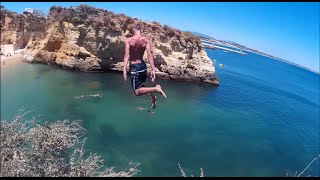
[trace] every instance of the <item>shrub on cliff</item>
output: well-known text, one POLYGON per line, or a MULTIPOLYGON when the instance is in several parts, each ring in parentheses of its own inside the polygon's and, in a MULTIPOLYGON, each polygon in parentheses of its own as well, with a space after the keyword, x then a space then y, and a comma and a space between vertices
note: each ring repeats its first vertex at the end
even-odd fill
POLYGON ((1 129, 0 139, 1 145, 0 158, 1 162, 0 167, 0 177, 8 176, 39 177, 49 177, 53 176, 58 177, 79 177, 83 176, 114 177, 131 177, 138 173, 138 163, 130 163, 130 167, 128 170, 120 171, 115 171, 114 167, 108 168, 104 167, 103 162, 100 156, 94 153, 86 154, 83 148, 85 140, 83 137, 85 131, 80 125, 78 121, 74 121, 72 122, 65 120, 43 125, 36 124, 34 117, 30 120, 24 120, 24 116, 27 112, 17 116, 11 121, 1 121, 0 131, 1 129))
POLYGON ((84 23, 85 26, 90 25, 96 27, 98 25, 114 31, 120 31, 125 32, 130 29, 131 25, 138 22, 141 23, 141 28, 146 34, 151 33, 160 32, 171 38, 172 37, 180 38, 187 37, 189 43, 197 45, 201 50, 199 38, 194 35, 190 33, 182 32, 177 29, 172 28, 166 25, 161 26, 161 24, 157 22, 153 21, 152 23, 146 23, 141 21, 136 18, 129 17, 124 14, 117 14, 110 11, 85 5, 81 5, 69 8, 64 8, 60 6, 52 6, 50 9, 47 22, 50 24, 53 22, 61 21, 65 21, 70 22, 77 26, 78 25, 84 23))

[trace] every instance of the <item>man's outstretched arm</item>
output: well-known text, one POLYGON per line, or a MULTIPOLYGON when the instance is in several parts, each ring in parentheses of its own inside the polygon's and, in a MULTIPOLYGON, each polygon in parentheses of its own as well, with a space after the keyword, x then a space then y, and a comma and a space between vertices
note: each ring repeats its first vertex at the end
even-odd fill
POLYGON ((129 52, 130 48, 129 50, 130 46, 129 43, 126 39, 125 43, 125 47, 124 62, 123 71, 123 75, 125 82, 127 79, 127 73, 126 69, 130 55, 129 52))
POLYGON ((146 49, 147 53, 147 57, 151 67, 151 78, 154 83, 155 77, 155 68, 153 56, 151 50, 151 41, 149 40, 147 40, 147 44, 146 49))

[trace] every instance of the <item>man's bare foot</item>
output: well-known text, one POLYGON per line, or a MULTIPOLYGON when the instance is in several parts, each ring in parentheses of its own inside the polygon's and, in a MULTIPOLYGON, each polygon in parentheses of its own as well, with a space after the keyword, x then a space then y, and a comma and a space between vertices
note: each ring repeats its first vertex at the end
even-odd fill
POLYGON ((155 112, 152 112, 149 110, 146 111, 151 115, 155 114, 153 113, 155 112))
POLYGON ((163 97, 164 95, 164 98, 167 98, 166 94, 164 92, 159 84, 155 86, 157 90, 157 92, 161 93, 163 97))
POLYGON ((151 108, 154 109, 156 107, 157 97, 155 95, 152 99, 152 104, 151 108))

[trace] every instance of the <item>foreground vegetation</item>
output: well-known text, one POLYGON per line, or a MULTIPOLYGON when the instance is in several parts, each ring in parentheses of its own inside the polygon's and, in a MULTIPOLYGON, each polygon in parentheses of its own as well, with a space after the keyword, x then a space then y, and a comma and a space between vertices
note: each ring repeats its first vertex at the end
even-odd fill
POLYGON ((11 122, 1 121, 1 150, 0 155, 1 161, 0 176, 45 177, 57 176, 78 177, 84 176, 109 177, 130 177, 136 175, 139 171, 137 168, 140 163, 130 163, 129 168, 122 171, 115 171, 115 167, 104 167, 103 162, 100 156, 94 153, 87 154, 83 148, 85 140, 83 137, 85 130, 80 126, 79 121, 75 121, 71 122, 66 120, 61 121, 57 121, 51 124, 40 125, 35 122, 35 118, 28 120, 23 120, 23 116, 27 114, 26 112, 15 117, 11 122))

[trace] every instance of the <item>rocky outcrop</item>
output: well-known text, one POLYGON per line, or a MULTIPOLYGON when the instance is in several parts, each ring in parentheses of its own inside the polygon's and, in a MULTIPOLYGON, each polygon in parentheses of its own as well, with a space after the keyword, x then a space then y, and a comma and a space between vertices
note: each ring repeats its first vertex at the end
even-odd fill
POLYGON ((31 36, 42 38, 44 37, 45 28, 46 23, 46 19, 43 17, 37 17, 30 14, 16 14, 16 13, 5 10, 1 10, 0 13, 1 21, 0 25, 1 35, 1 44, 13 44, 14 50, 20 49, 25 47, 29 41, 31 36))
MULTIPOLYGON (((65 68, 84 71, 104 71, 111 70, 122 71, 123 67, 124 46, 124 42, 127 37, 131 35, 129 31, 130 27, 137 22, 140 22, 142 26, 142 33, 152 41, 153 53, 156 69, 156 75, 158 78, 211 83, 217 85, 219 84, 212 61, 208 57, 201 43, 199 38, 188 32, 183 32, 169 27, 165 25, 163 26, 156 22, 142 22, 135 18, 128 17, 123 14, 117 14, 103 9, 99 9, 84 5, 69 8, 55 7, 51 7, 46 21, 46 33, 44 37, 32 37, 26 47, 24 61, 32 63, 39 63, 54 64, 65 68)), ((147 60, 146 53, 144 59, 147 60)), ((150 66, 147 61, 148 69, 150 66)))

